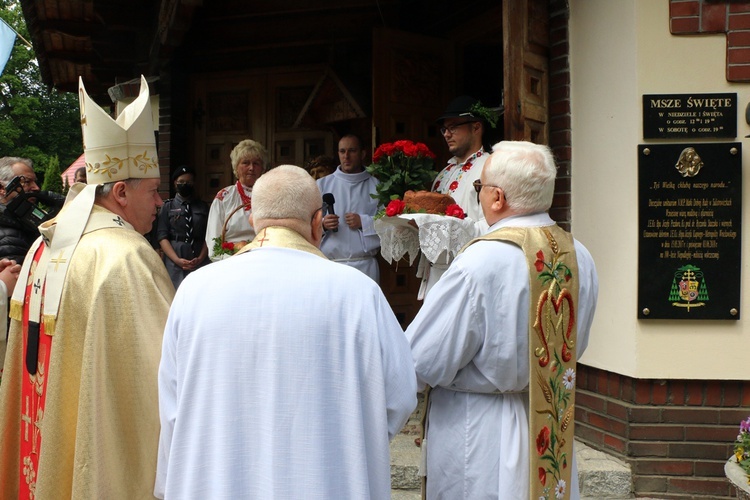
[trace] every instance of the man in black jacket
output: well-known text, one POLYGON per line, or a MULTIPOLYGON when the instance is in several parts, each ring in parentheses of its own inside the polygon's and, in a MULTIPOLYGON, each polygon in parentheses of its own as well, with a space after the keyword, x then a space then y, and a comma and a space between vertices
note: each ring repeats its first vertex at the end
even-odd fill
MULTIPOLYGON (((53 196, 48 200, 46 195, 44 202, 49 205, 62 205, 63 198, 53 193, 41 193, 37 182, 37 178, 30 159, 17 157, 2 157, 0 161, 0 258, 7 258, 21 264, 32 243, 40 236, 34 225, 23 220, 6 208, 9 203, 19 194, 15 192, 7 192, 6 187, 16 177, 20 177, 20 183, 25 193, 37 192, 41 194, 53 196)), ((36 203, 37 199, 30 196, 29 201, 36 203)))

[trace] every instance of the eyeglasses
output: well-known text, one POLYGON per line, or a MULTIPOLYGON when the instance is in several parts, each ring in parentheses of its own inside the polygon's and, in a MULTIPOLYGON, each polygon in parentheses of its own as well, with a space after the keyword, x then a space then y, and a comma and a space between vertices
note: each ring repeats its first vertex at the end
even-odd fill
POLYGON ((448 132, 452 135, 455 133, 458 127, 468 124, 475 123, 475 121, 466 121, 459 123, 455 124, 441 127, 440 130, 441 134, 444 135, 448 132))
POLYGON ((174 184, 177 186, 192 186, 195 184, 192 182, 183 181, 179 181, 174 184))
POLYGON ((503 197, 505 200, 505 194, 504 190, 501 186, 485 184, 481 183, 481 179, 476 179, 472 184, 476 192, 477 198, 477 203, 479 203, 480 202, 479 197, 480 191, 481 193, 482 188, 487 187, 499 188, 499 189, 503 190, 503 197))
POLYGON ((35 178, 31 179, 24 176, 20 176, 19 180, 20 180, 21 185, 24 186, 37 182, 37 179, 35 178))
POLYGON ((314 211, 311 217, 311 224, 314 219, 318 211, 322 211, 324 215, 326 214, 328 207, 329 207, 327 203, 323 202, 322 206, 314 211))

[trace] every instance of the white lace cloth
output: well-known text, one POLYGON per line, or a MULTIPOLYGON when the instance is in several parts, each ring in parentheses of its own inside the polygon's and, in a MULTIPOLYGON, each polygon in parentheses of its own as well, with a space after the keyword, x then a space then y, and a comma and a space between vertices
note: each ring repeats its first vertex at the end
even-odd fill
POLYGON ((474 222, 471 218, 460 219, 448 216, 429 214, 404 214, 394 217, 385 216, 375 221, 374 225, 381 241, 381 254, 389 263, 399 260, 408 254, 410 266, 415 260, 421 250, 423 254, 430 262, 435 263, 440 256, 445 260, 445 251, 450 256, 450 260, 455 257, 464 245, 479 234, 474 222), (418 229, 410 224, 411 219, 417 224, 418 229))

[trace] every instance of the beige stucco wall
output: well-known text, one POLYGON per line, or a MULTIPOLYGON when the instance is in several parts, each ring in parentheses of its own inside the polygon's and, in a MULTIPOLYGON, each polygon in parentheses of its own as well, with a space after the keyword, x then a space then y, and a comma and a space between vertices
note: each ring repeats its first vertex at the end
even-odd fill
MULTIPOLYGON (((746 346, 750 344, 750 297, 746 291, 750 253, 743 244, 742 265, 741 321, 637 320, 638 211, 637 144, 681 141, 644 141, 642 131, 642 94, 710 93, 736 92, 738 96, 738 141, 743 143, 743 172, 748 162, 750 147, 743 138, 750 130, 744 119, 744 109, 750 98, 750 84, 727 83, 725 76, 726 35, 674 36, 669 33, 669 0, 569 0, 570 10, 571 115, 572 119, 572 214, 574 235, 589 248, 596 262, 600 280, 599 303, 588 348, 581 360, 584 364, 637 378, 744 379, 748 377, 746 346)), ((743 183, 743 221, 750 221, 749 179, 746 174, 743 183)), ((694 142, 719 142, 723 140, 690 140, 694 142)))

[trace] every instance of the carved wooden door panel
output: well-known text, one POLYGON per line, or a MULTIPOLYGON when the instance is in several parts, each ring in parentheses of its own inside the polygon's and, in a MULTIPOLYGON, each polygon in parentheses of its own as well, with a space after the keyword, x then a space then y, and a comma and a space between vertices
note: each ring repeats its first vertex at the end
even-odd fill
POLYGON ((191 89, 192 110, 189 122, 192 130, 191 161, 196 171, 196 187, 202 199, 208 202, 212 200, 218 190, 234 182, 234 178, 229 154, 236 144, 245 139, 251 138, 267 146, 265 78, 256 76, 237 77, 239 76, 221 77, 214 75, 202 75, 192 81, 191 89))
POLYGON ((209 201, 213 199, 217 191, 235 181, 229 156, 232 149, 243 139, 252 139, 260 143, 268 150, 270 165, 289 164, 303 166, 307 160, 319 155, 334 155, 333 135, 325 123, 297 123, 315 85, 325 74, 324 67, 299 69, 278 69, 226 74, 199 75, 194 77, 191 88, 192 110, 189 114, 192 133, 191 160, 197 175, 197 187, 203 199, 209 201))
POLYGON ((549 39, 548 30, 549 20, 547 0, 514 0, 503 2, 503 22, 505 111, 504 116, 505 138, 511 140, 525 140, 541 144, 547 144, 549 131, 548 123, 549 39))
POLYGON ((373 38, 373 122, 375 134, 373 147, 386 142, 402 139, 424 142, 438 157, 436 167, 442 166, 448 158, 445 143, 435 122, 436 118, 442 114, 448 102, 455 97, 454 49, 452 42, 442 39, 432 38, 387 28, 374 29, 373 38))
MULTIPOLYGON (((455 97, 454 51, 452 42, 380 27, 373 32, 373 149, 381 144, 401 139, 423 142, 437 155, 436 168, 441 169, 449 157, 444 140, 434 120, 443 113, 448 102, 455 97)), ((411 267, 406 259, 390 266, 380 258, 381 277, 380 285, 402 327, 406 328, 422 305, 416 298, 421 280, 416 278, 416 264, 411 267)))

